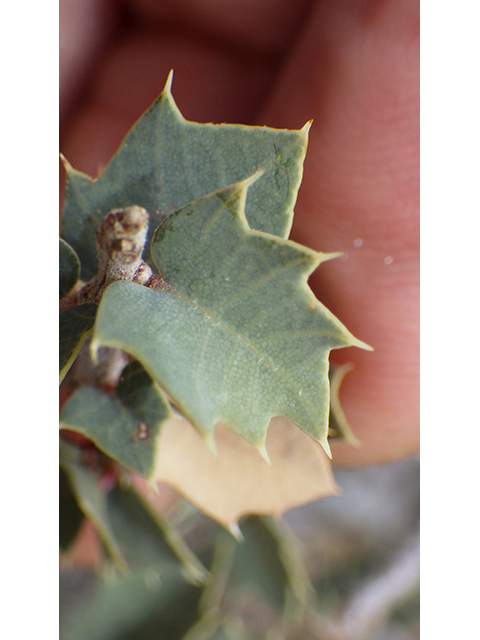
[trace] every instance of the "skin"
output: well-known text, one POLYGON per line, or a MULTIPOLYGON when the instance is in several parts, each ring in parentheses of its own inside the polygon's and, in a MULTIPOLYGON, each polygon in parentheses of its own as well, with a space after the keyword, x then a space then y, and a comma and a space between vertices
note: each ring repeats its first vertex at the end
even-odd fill
POLYGON ((162 90, 169 70, 174 69, 173 95, 185 118, 202 122, 238 122, 299 129, 307 120, 314 119, 291 238, 321 252, 344 251, 349 257, 324 264, 309 280, 316 295, 356 336, 376 348, 373 353, 351 348, 332 352, 334 362, 352 362, 355 366, 342 385, 341 401, 353 430, 363 445, 359 448, 332 443, 333 462, 338 465, 355 466, 388 462, 417 453, 419 446, 419 8, 417 0, 327 0, 321 1, 279 0, 131 0, 121 3, 103 0, 61 1, 61 116, 61 150, 74 167, 95 176, 115 151, 127 130, 162 90))

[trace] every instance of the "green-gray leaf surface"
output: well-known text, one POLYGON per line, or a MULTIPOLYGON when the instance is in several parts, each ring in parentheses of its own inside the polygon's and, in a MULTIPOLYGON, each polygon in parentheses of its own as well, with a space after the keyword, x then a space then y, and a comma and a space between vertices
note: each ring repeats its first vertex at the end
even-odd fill
POLYGON ((201 588, 187 583, 179 573, 168 568, 160 576, 155 570, 142 569, 133 571, 126 576, 104 584, 98 580, 95 591, 89 599, 71 610, 61 621, 63 632, 60 640, 181 640, 190 628, 198 619, 198 605, 202 592, 201 588))
POLYGON ((309 124, 297 131, 226 124, 199 124, 185 120, 176 106, 170 91, 171 77, 162 94, 132 128, 102 174, 96 179, 74 169, 65 161, 67 177, 62 223, 62 235, 78 253, 82 264, 82 278, 88 279, 95 275, 97 262, 94 239, 95 233, 103 218, 111 209, 137 204, 143 206, 150 214, 150 238, 160 219, 158 214, 169 215, 189 202, 223 187, 247 178, 261 168, 265 169, 263 176, 252 185, 248 195, 245 213, 251 227, 284 237, 288 236, 292 224, 293 210, 301 180, 303 163, 306 151, 309 124))
POLYGON ((153 474, 156 450, 155 444, 163 421, 170 416, 171 412, 161 393, 139 362, 133 362, 124 369, 114 396, 91 387, 83 387, 75 391, 62 408, 61 419, 61 426, 81 433, 90 439, 104 452, 117 460, 131 470, 147 478, 153 474))
POLYGON ((298 629, 298 624, 303 618, 312 591, 312 587, 297 543, 280 522, 273 522, 270 518, 250 517, 241 522, 243 538, 241 543, 236 542, 228 533, 222 532, 215 541, 215 550, 211 570, 212 578, 207 585, 201 601, 202 617, 194 628, 189 631, 188 640, 245 640, 258 638, 278 638, 292 637, 288 630, 298 629), (243 629, 243 625, 260 604, 262 613, 262 631, 251 636, 243 629), (248 607, 248 603, 257 605, 253 609, 248 607))
POLYGON ((72 610, 67 620, 62 621, 64 629, 62 637, 66 640, 119 640, 127 638, 181 638, 192 623, 196 621, 198 600, 202 592, 198 585, 205 581, 207 571, 182 541, 172 541, 171 529, 155 517, 142 499, 132 489, 116 487, 108 493, 99 489, 104 497, 100 512, 94 514, 97 519, 92 521, 101 535, 103 530, 98 528, 99 521, 107 530, 110 538, 101 537, 109 545, 121 550, 124 564, 130 570, 123 575, 114 575, 104 582, 99 578, 93 597, 72 610), (179 606, 183 614, 178 616, 179 606))
POLYGON ((60 548, 64 550, 68 548, 74 541, 84 517, 84 515, 77 503, 68 483, 67 477, 63 469, 60 466, 59 491, 59 526, 60 524, 59 538, 60 548))
POLYGON ((69 455, 70 450, 76 453, 71 445, 61 441, 60 456, 60 464, 68 479, 70 487, 82 512, 90 519, 109 554, 121 571, 126 571, 127 566, 124 554, 117 540, 111 525, 108 510, 108 499, 107 494, 101 486, 97 473, 69 455))
POLYGON ((149 568, 158 567, 160 575, 167 568, 177 569, 189 582, 201 584, 207 580, 208 572, 202 564, 182 539, 177 531, 169 522, 153 509, 132 488, 116 486, 108 495, 108 506, 110 522, 117 539, 125 553, 130 568, 149 568))
POLYGON ((77 255, 70 245, 61 238, 59 240, 59 297, 61 298, 71 290, 79 279, 80 269, 80 263, 77 255))
POLYGON ((337 319, 315 299, 307 283, 308 277, 320 263, 331 258, 333 254, 319 254, 292 242, 249 228, 245 215, 245 205, 251 179, 216 192, 188 205, 164 221, 156 231, 152 245, 153 261, 167 284, 166 288, 153 290, 131 282, 115 282, 105 291, 97 316, 91 350, 103 345, 121 348, 135 356, 180 409, 212 445, 215 423, 223 422, 240 433, 262 451, 268 424, 272 416, 281 415, 289 419, 329 450, 327 441, 329 405, 328 358, 331 349, 352 346, 370 348, 353 337, 337 319))
POLYGON ((122 572, 131 569, 143 569, 154 568, 160 575, 164 569, 173 568, 191 582, 199 584, 205 582, 208 572, 173 527, 158 514, 154 513, 140 496, 131 488, 118 486, 109 491, 102 487, 98 471, 83 464, 77 448, 64 440, 60 440, 60 465, 79 508, 90 519, 109 554, 122 572))
POLYGON ((270 518, 253 516, 243 520, 241 524, 241 529, 244 539, 244 543, 235 545, 235 555, 231 570, 231 582, 235 589, 246 590, 253 589, 265 593, 269 600, 288 615, 299 615, 306 607, 309 591, 311 587, 306 570, 301 560, 299 552, 292 537, 283 530, 281 523, 275 524, 270 518))
POLYGON ((59 358, 60 380, 61 383, 70 367, 73 363, 86 338, 90 335, 94 323, 97 310, 97 305, 92 303, 87 303, 75 307, 60 309, 59 328, 59 358))

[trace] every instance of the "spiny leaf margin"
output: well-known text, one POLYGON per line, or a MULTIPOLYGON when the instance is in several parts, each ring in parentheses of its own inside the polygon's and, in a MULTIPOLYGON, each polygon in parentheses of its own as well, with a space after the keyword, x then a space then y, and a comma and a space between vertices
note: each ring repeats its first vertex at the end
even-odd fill
POLYGON ((288 418, 322 445, 330 456, 327 439, 329 406, 328 357, 330 349, 352 346, 369 349, 368 345, 354 338, 346 329, 314 296, 307 283, 308 277, 319 264, 338 255, 317 253, 305 247, 270 234, 250 229, 245 216, 245 203, 248 189, 259 173, 249 179, 219 190, 188 205, 163 222, 156 231, 152 246, 152 256, 168 287, 163 290, 151 290, 131 282, 113 283, 106 292, 99 307, 92 343, 92 354, 102 345, 120 348, 135 356, 214 449, 214 427, 217 422, 223 422, 244 436, 268 458, 265 448, 266 431, 270 419, 278 414, 288 418), (265 280, 277 297, 271 306, 271 292, 264 287, 257 295, 256 299, 234 295, 241 302, 230 316, 214 314, 219 310, 209 306, 218 301, 220 283, 237 278, 250 286, 251 270, 264 268, 265 280), (223 263, 208 244, 208 234, 213 235, 213 245, 227 257, 232 254, 234 242, 247 246, 249 254, 238 259, 238 269, 232 271, 232 262, 227 260, 230 271, 222 271, 223 263), (212 334, 211 362, 203 368, 201 377, 192 373, 192 364, 206 334, 200 327, 212 334), (254 343, 255 333, 262 324, 279 345, 273 358, 265 344, 263 354, 254 343), (222 355, 228 358, 233 348, 245 355, 239 377, 248 377, 247 384, 232 376, 232 367, 221 362, 222 355), (251 320, 253 305, 257 323, 249 328, 250 334, 241 335, 236 326, 251 320), (288 359, 289 376, 275 364, 275 358, 288 359), (295 335, 296 327, 287 332, 294 317, 305 335, 295 335), (248 374, 254 366, 256 362, 256 377, 248 374), (203 286, 191 288, 195 279, 203 286))
POLYGON ((293 210, 302 176, 310 122, 299 130, 277 129, 268 127, 225 124, 201 124, 185 120, 171 95, 172 74, 170 74, 164 89, 158 98, 133 126, 101 175, 95 178, 73 168, 67 160, 62 156, 67 175, 62 221, 62 236, 74 247, 80 258, 82 266, 82 278, 86 280, 94 276, 97 269, 97 259, 94 243, 95 233, 103 218, 110 210, 137 204, 144 207, 150 214, 150 238, 161 217, 168 216, 189 202, 227 185, 247 178, 258 169, 264 168, 263 176, 252 187, 247 199, 246 215, 251 227, 284 237, 288 236, 293 221, 293 210))

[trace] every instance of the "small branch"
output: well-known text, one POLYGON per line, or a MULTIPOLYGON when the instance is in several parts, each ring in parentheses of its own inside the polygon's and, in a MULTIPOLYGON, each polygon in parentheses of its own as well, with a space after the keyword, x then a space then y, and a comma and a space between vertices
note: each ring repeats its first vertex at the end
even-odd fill
POLYGON ((95 277, 78 290, 71 293, 61 300, 60 307, 67 307, 85 303, 99 303, 104 292, 108 285, 115 281, 124 280, 134 281, 140 284, 145 284, 152 278, 152 271, 149 265, 142 260, 142 255, 148 232, 149 220, 148 212, 142 207, 135 205, 126 208, 113 210, 106 215, 97 231, 95 240, 98 259, 98 271, 95 277))
MULTIPOLYGON (((82 286, 78 286, 60 301, 60 307, 65 308, 87 303, 99 304, 106 289, 112 282, 123 280, 131 281, 154 288, 167 288, 168 286, 160 276, 153 274, 149 265, 141 259, 148 232, 149 220, 148 212, 142 207, 135 205, 121 209, 112 210, 106 215, 97 231, 95 240, 98 259, 98 272, 92 279, 82 286)), ((115 388, 122 370, 131 359, 129 355, 118 349, 102 348, 98 362, 93 364, 87 343, 79 353, 76 361, 69 374, 69 382, 72 387, 91 385, 99 388, 111 390, 115 388)))

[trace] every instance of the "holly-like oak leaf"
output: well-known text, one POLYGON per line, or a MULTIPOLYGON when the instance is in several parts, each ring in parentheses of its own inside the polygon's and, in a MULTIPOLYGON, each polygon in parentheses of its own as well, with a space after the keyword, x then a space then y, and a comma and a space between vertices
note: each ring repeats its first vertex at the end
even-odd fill
POLYGON ((237 522, 240 517, 250 513, 279 515, 291 508, 335 492, 336 487, 328 458, 318 444, 284 418, 274 418, 268 431, 266 444, 272 464, 267 466, 257 450, 237 433, 220 424, 216 427, 215 438, 218 454, 215 458, 199 434, 188 421, 172 414, 152 380, 136 360, 125 368, 114 394, 89 387, 78 388, 66 402, 62 409, 60 426, 83 434, 95 443, 98 448, 130 470, 149 480, 153 485, 157 482, 168 484, 204 512, 238 536, 237 522))
POLYGON ((225 124, 201 124, 185 120, 174 102, 171 92, 171 73, 163 92, 131 129, 101 175, 93 178, 75 169, 63 158, 67 175, 64 205, 62 215, 62 235, 74 248, 81 260, 83 280, 88 280, 97 273, 97 259, 93 238, 104 216, 113 209, 136 205, 144 207, 150 214, 150 238, 162 215, 167 216, 187 203, 228 185, 247 178, 260 168, 264 169, 263 175, 252 185, 246 204, 246 216, 252 228, 287 237, 292 224, 293 210, 301 180, 310 124, 306 124, 301 130, 283 130, 266 127, 225 124))
POLYGON ((331 349, 352 346, 370 349, 367 345, 354 337, 314 296, 307 283, 308 277, 319 264, 339 254, 320 254, 290 241, 249 228, 245 214, 247 190, 258 175, 250 179, 234 184, 190 203, 165 220, 156 230, 152 244, 152 258, 163 279, 163 287, 151 289, 132 282, 115 282, 107 288, 98 310, 92 342, 92 354, 100 346, 118 347, 136 357, 173 402, 214 448, 214 430, 217 423, 222 422, 242 435, 268 458, 265 445, 267 427, 272 417, 282 416, 290 420, 322 445, 330 456, 327 440, 329 408, 328 356, 331 349))
POLYGON ((110 393, 88 386, 77 389, 68 399, 62 408, 60 419, 60 427, 81 433, 94 442, 97 447, 132 471, 147 478, 152 477, 155 464, 156 444, 162 423, 171 416, 171 411, 159 390, 138 362, 133 362, 125 367, 114 393, 110 393))

